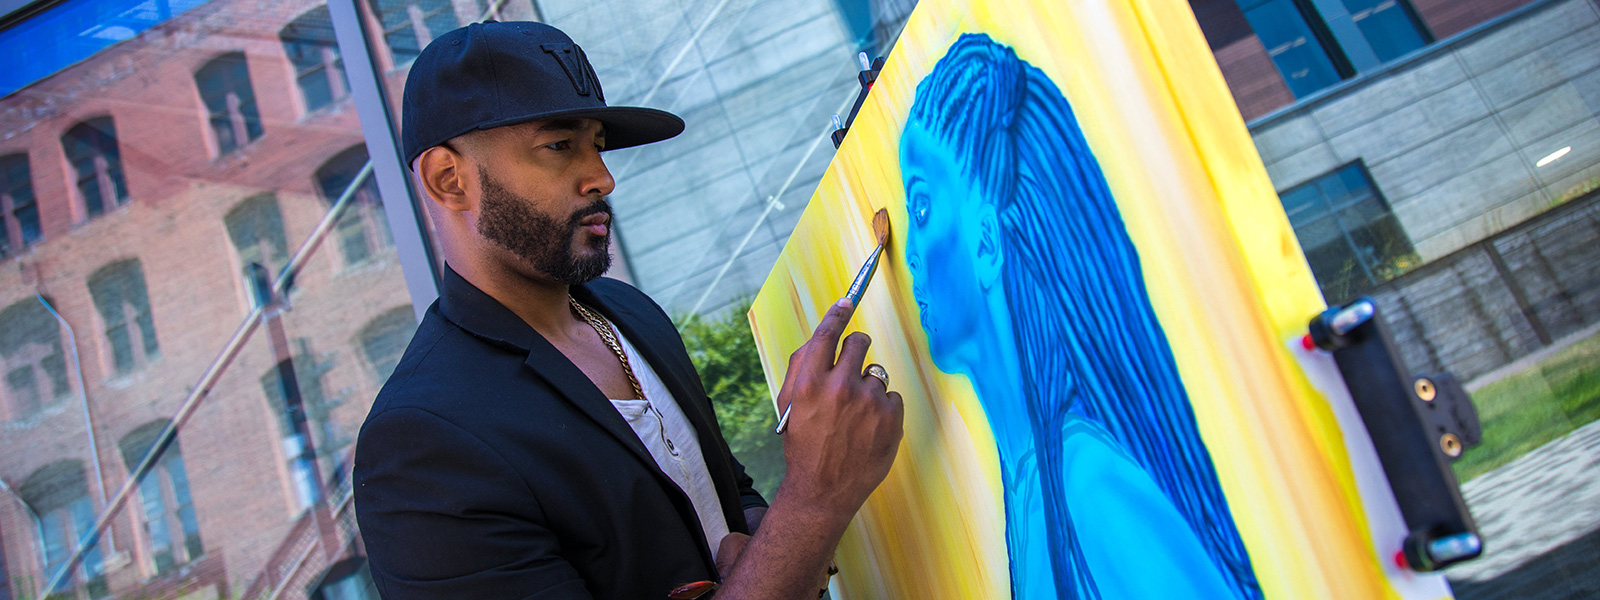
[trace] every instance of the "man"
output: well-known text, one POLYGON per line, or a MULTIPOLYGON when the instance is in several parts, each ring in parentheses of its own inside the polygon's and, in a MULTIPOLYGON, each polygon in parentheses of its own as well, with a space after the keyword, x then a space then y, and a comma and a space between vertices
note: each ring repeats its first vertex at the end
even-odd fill
POLYGON ((607 105, 584 53, 565 34, 541 23, 486 23, 460 28, 435 39, 412 64, 402 103, 402 135, 407 161, 418 175, 447 265, 439 294, 362 427, 355 458, 355 504, 375 583, 384 599, 661 599, 683 584, 719 581, 716 598, 816 598, 823 571, 850 518, 887 473, 901 436, 902 403, 884 378, 862 375, 868 340, 858 333, 838 341, 853 308, 846 300, 829 309, 813 338, 793 355, 778 403, 794 406, 785 439, 786 476, 769 509, 726 446, 701 383, 670 320, 647 296, 623 283, 599 277, 609 265, 610 209, 604 198, 615 186, 600 151, 670 139, 684 128, 669 112, 607 105))

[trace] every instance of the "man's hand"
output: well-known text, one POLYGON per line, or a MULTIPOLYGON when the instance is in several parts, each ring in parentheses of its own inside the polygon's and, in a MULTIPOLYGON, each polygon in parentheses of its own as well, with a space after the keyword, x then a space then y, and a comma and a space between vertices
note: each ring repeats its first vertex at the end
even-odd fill
POLYGON ((830 308, 810 340, 791 356, 783 386, 778 395, 779 409, 793 406, 784 440, 786 475, 753 539, 723 538, 717 567, 725 580, 716 597, 727 600, 777 599, 812 600, 825 585, 830 558, 850 520, 889 471, 903 433, 903 403, 899 394, 888 391, 883 380, 863 374, 863 364, 870 341, 864 333, 851 334, 840 349, 839 339, 855 308, 845 299, 830 308))
POLYGON ((875 377, 863 375, 863 364, 871 339, 860 331, 846 337, 835 358, 835 349, 855 307, 843 299, 830 308, 807 343, 791 355, 783 386, 778 395, 778 407, 793 407, 784 443, 786 472, 780 493, 788 492, 831 512, 840 511, 853 514, 885 477, 892 464, 903 433, 903 404, 899 393, 888 391, 884 382, 875 377))

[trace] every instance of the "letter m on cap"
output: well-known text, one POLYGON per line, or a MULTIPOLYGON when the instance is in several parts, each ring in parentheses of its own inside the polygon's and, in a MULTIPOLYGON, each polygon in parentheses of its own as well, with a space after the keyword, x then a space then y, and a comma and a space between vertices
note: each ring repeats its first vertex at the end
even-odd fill
POLYGON ((556 59, 574 86, 576 93, 582 96, 588 96, 593 92, 603 103, 605 100, 599 82, 585 54, 578 45, 570 43, 541 44, 541 49, 556 59))

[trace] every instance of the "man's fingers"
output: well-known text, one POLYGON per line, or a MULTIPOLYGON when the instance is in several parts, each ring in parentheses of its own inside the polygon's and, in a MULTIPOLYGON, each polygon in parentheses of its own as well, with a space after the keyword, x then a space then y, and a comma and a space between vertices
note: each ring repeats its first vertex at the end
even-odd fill
POLYGON ((830 307, 814 331, 813 338, 806 344, 814 352, 821 352, 827 356, 829 366, 832 366, 833 350, 838 347, 839 340, 853 312, 854 307, 848 298, 843 298, 830 307))
POLYGON ((871 339, 867 334, 860 332, 855 332, 846 337, 841 348, 835 367, 850 373, 861 374, 867 351, 871 343, 871 339))

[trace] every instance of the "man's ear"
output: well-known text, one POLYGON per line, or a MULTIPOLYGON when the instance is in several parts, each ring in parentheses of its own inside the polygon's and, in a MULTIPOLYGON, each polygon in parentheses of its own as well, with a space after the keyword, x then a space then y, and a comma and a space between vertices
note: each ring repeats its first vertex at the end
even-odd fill
POLYGON ((994 285, 999 283, 1005 260, 1003 238, 1004 233, 999 225, 997 211, 992 203, 981 203, 977 223, 979 239, 975 267, 979 284, 983 290, 987 291, 994 285))
POLYGON ((423 152, 419 157, 417 163, 417 174, 430 200, 441 207, 453 211, 468 211, 474 207, 466 194, 468 166, 465 157, 451 148, 444 146, 435 146, 423 152))

